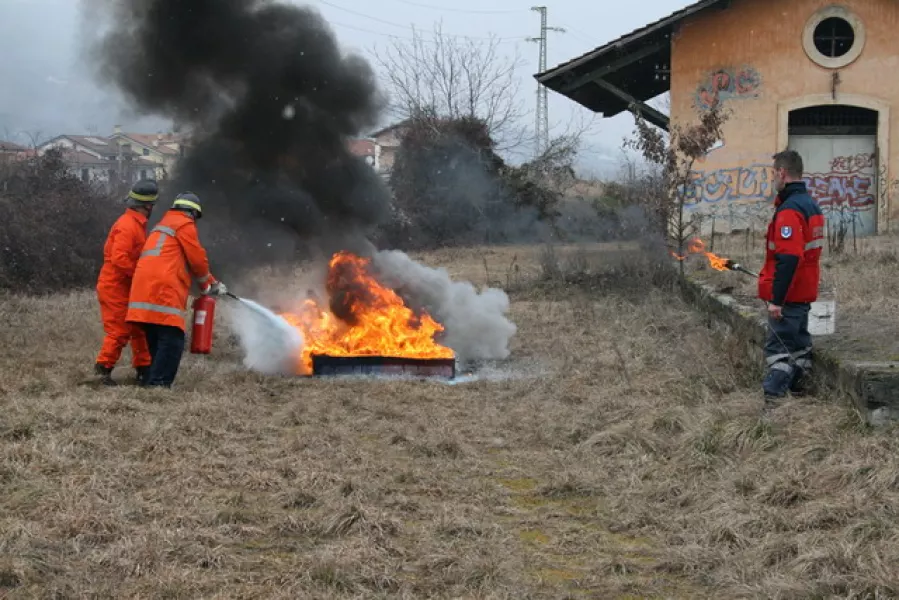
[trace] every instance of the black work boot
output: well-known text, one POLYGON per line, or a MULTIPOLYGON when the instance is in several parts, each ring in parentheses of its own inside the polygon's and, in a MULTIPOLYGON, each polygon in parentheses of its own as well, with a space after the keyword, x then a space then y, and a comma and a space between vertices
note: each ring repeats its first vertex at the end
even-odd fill
POLYGON ((117 386, 116 382, 112 379, 111 374, 113 369, 96 363, 95 368, 95 374, 98 375, 100 383, 106 386, 117 386))
POLYGON ((150 366, 143 366, 141 367, 135 367, 135 376, 137 385, 142 386, 146 385, 147 378, 149 374, 150 366))

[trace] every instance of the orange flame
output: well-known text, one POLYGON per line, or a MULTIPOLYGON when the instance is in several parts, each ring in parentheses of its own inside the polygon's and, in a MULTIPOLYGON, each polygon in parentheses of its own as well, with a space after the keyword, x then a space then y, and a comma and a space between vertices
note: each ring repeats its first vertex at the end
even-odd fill
POLYGON ((434 341, 434 337, 445 329, 427 313, 416 315, 395 292, 381 285, 370 272, 370 260, 347 252, 338 252, 330 260, 326 286, 330 299, 330 307, 324 307, 312 299, 307 299, 297 313, 287 313, 280 315, 302 332, 304 339, 300 369, 303 374, 312 374, 312 354, 335 356, 378 356, 424 358, 454 358, 453 350, 434 341))
POLYGON ((711 267, 720 271, 725 271, 729 270, 728 266, 729 259, 722 257, 710 252, 705 251, 705 244, 699 238, 692 238, 687 244, 686 250, 688 254, 680 255, 672 251, 671 253, 673 257, 680 261, 685 260, 689 254, 704 254, 708 260, 711 267))

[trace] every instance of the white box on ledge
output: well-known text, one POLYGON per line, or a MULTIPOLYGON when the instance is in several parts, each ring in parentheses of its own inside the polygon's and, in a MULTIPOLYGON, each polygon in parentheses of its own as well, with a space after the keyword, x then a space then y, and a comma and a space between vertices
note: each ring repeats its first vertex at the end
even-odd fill
POLYGON ((808 330, 811 335, 816 336, 830 335, 835 333, 835 305, 836 303, 834 299, 820 299, 811 303, 809 315, 808 330))

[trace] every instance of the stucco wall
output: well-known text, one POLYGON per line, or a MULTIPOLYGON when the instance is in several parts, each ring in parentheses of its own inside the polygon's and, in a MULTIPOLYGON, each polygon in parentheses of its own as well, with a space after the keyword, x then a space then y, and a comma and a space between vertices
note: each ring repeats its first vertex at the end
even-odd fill
MULTIPOLYGON (((704 15, 683 24, 672 41, 671 117, 674 123, 695 122, 697 114, 710 99, 716 73, 726 73, 732 83, 731 91, 721 94, 722 107, 733 112, 724 129, 724 144, 694 166, 698 202, 693 210, 731 216, 735 226, 745 226, 737 215, 747 213, 757 229, 771 213, 765 202, 774 193, 769 183, 771 155, 787 147, 787 116, 789 110, 822 103, 851 104, 879 110, 889 118, 879 123, 878 145, 885 178, 881 183, 884 198, 890 197, 893 188, 888 184, 899 175, 899 133, 892 105, 899 99, 899 55, 895 40, 899 27, 899 3, 894 0, 846 0, 841 4, 857 16, 864 29, 864 47, 858 59, 846 66, 831 70, 818 65, 808 57, 803 47, 803 34, 807 21, 820 9, 835 4, 824 0, 734 0, 729 9, 704 15), (832 72, 840 72, 835 102, 832 98, 832 72)), ((883 232, 899 217, 899 202, 879 200, 878 231, 883 232)))

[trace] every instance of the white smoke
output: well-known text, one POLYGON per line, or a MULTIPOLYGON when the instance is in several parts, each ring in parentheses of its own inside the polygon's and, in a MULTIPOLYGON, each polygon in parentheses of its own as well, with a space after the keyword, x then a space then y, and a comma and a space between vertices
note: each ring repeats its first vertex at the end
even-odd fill
POLYGON ((509 341, 518 329, 505 315, 509 309, 510 303, 505 291, 490 287, 479 293, 471 283, 453 281, 445 269, 428 267, 417 263, 401 251, 390 250, 377 252, 373 258, 373 263, 378 272, 378 280, 427 312, 446 328, 441 343, 451 348, 460 361, 484 359, 506 359, 509 355, 509 341))
POLYGON ((248 369, 269 375, 295 375, 299 373, 300 356, 304 341, 302 333, 277 314, 251 300, 241 299, 227 314, 231 327, 237 336, 244 354, 244 364, 248 369))

